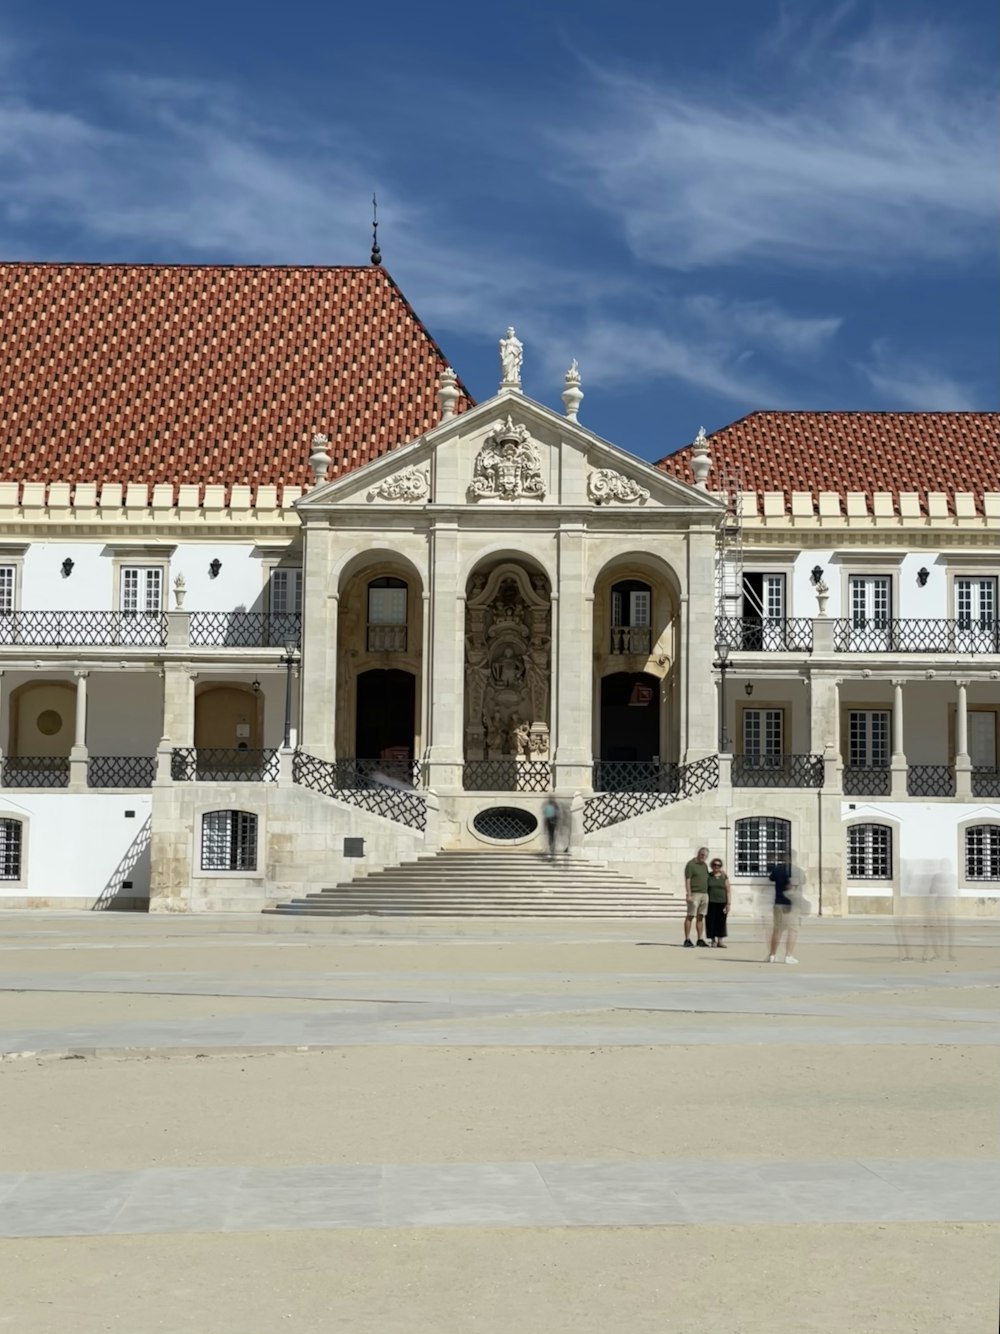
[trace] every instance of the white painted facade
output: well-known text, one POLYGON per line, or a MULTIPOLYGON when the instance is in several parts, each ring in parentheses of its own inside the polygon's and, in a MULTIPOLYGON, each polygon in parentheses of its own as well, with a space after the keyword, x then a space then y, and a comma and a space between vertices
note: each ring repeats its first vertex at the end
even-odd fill
POLYGON ((740 868, 752 820, 788 821, 788 837, 825 912, 890 911, 906 897, 945 892, 962 912, 1000 912, 1000 857, 986 832, 986 874, 970 878, 967 831, 1000 828, 997 788, 1000 693, 996 584, 1000 563, 1000 496, 931 498, 929 516, 909 497, 820 496, 741 498, 739 560, 729 553, 724 598, 718 602, 717 536, 731 498, 687 486, 595 437, 575 420, 531 401, 515 387, 455 418, 443 385, 441 423, 418 440, 307 494, 262 487, 252 508, 248 489, 131 487, 56 486, 0 484, 0 569, 14 570, 8 605, 0 604, 0 819, 21 825, 18 875, 0 875, 4 903, 87 906, 150 896, 154 910, 259 906, 440 847, 495 846, 476 826, 483 811, 514 807, 536 817, 550 787, 574 805, 574 855, 612 861, 655 883, 678 884, 690 849, 703 840, 726 856, 740 910, 751 912, 764 877, 740 868), (419 763, 420 828, 340 795, 359 759, 387 764, 390 780, 419 763), (253 869, 203 868, 206 812, 244 812, 225 836, 253 841, 253 869), (888 855, 876 876, 851 873, 851 828, 879 825, 888 855), (123 570, 159 570, 151 603, 133 615, 123 604, 123 570), (886 611, 858 628, 855 580, 882 580, 886 611), (765 579, 781 581, 780 616, 749 616, 747 597, 765 579), (732 753, 717 759, 723 675, 717 667, 716 616, 727 618, 724 722, 732 753), (286 726, 328 791, 308 790, 283 743, 286 726), (970 636, 958 608, 962 579, 987 587, 970 636), (686 769, 715 777, 685 800, 657 802, 686 769), (292 664, 283 645, 299 631, 294 589, 301 578, 301 641, 292 664), (273 570, 285 571, 280 617, 268 593, 273 570), (504 452, 518 462, 508 488, 492 462, 504 452), (350 838, 365 840, 360 858, 344 851, 350 838), (141 828, 150 844, 129 864, 141 828))

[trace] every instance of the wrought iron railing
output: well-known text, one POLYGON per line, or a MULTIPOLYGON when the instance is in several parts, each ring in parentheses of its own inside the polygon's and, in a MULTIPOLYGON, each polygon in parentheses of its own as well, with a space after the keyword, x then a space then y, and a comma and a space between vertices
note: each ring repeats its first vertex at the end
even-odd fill
POLYGON ((822 788, 824 776, 824 764, 822 755, 808 754, 762 755, 734 755, 732 765, 732 786, 743 788, 822 788))
POLYGON ((907 766, 907 795, 918 797, 953 797, 955 793, 955 780, 953 768, 948 765, 931 765, 920 764, 907 766))
POLYGON ((595 792, 675 792, 678 786, 680 765, 672 762, 629 760, 623 761, 595 760, 593 767, 593 787, 595 792))
POLYGON ((383 817, 419 830, 425 830, 427 819, 427 802, 425 797, 400 785, 371 781, 365 786, 341 787, 346 777, 344 768, 350 761, 326 761, 300 750, 295 752, 293 760, 293 778, 296 783, 322 794, 356 806, 383 817))
POLYGON ((627 654, 650 655, 652 638, 650 626, 611 626, 611 653, 615 655, 627 654))
POLYGON ((996 621, 972 621, 961 619, 925 618, 872 619, 842 618, 834 621, 834 648, 836 652, 1000 653, 1000 630, 996 621))
POLYGON ((167 635, 167 619, 164 613, 109 611, 15 611, 0 613, 0 646, 65 647, 159 647, 165 646, 167 635))
POLYGON ((148 788, 152 786, 155 777, 156 765, 155 757, 145 756, 92 756, 88 758, 87 771, 88 787, 101 788, 148 788))
POLYGON ((276 749, 254 750, 185 747, 173 749, 171 756, 171 778, 176 781, 246 782, 274 782, 278 776, 278 753, 276 749))
POLYGON ((192 647, 283 647, 286 642, 299 642, 301 633, 301 615, 294 613, 273 613, 237 610, 225 612, 191 612, 189 627, 189 642, 192 647))
POLYGON ((24 756, 8 756, 0 760, 0 775, 4 787, 59 788, 68 786, 70 771, 70 760, 66 757, 24 756))
POLYGON ((1000 769, 993 767, 984 767, 978 766, 972 768, 971 781, 972 793, 974 797, 1000 798, 1000 769))
POLYGON ((408 758, 398 759, 372 759, 349 757, 323 763, 333 763, 336 772, 334 776, 339 790, 358 789, 374 786, 386 786, 413 789, 419 786, 421 775, 420 761, 408 758))
POLYGON ((368 624, 367 629, 367 648, 369 652, 385 652, 402 653, 406 651, 407 645, 407 624, 368 624))
POLYGON ((687 764, 677 766, 677 787, 670 791, 641 791, 637 792, 609 791, 587 799, 584 804, 583 820, 584 832, 588 833, 650 812, 679 800, 686 799, 716 788, 719 781, 718 757, 713 755, 687 764))
POLYGON ((888 766, 845 766, 843 773, 843 794, 849 796, 891 796, 891 771, 888 766))
POLYGON ((533 761, 511 757, 504 758, 466 761, 463 766, 463 788, 467 791, 489 791, 548 792, 552 786, 552 767, 548 761, 533 761))
POLYGON ((717 617, 715 630, 716 644, 723 643, 731 650, 754 652, 810 652, 813 646, 813 624, 811 618, 775 618, 717 617))

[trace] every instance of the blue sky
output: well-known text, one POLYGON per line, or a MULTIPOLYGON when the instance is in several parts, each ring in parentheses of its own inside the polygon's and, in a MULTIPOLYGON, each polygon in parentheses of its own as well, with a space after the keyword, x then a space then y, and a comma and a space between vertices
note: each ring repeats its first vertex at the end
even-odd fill
POLYGON ((7 258, 198 262, 365 263, 370 247, 370 197, 378 189, 384 262, 478 399, 497 387, 496 339, 511 322, 525 343, 525 391, 558 408, 563 371, 575 355, 584 379, 583 423, 643 457, 655 458, 754 409, 956 409, 996 407, 997 327, 995 1, 737 0, 613 0, 320 4, 312 0, 175 0, 159 7, 121 0, 8 0, 0 16, 0 254, 7 258))

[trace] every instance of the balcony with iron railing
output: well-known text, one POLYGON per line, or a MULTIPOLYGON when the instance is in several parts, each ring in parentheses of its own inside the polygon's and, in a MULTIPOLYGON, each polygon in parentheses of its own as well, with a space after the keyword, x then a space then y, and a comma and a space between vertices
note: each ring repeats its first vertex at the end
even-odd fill
POLYGON ((750 753, 733 756, 731 786, 741 788, 802 788, 817 789, 822 788, 824 779, 824 764, 822 755, 810 754, 791 754, 771 755, 750 753))
POLYGON ((0 611, 0 648, 94 648, 98 649, 187 647, 231 649, 262 648, 281 648, 288 642, 300 642, 301 618, 300 614, 241 611, 215 612, 190 612, 64 611, 0 611))
POLYGON ((863 653, 1000 654, 1000 624, 992 619, 900 618, 886 619, 853 617, 836 619, 834 623, 833 640, 834 651, 863 653))
POLYGON ((766 619, 749 617, 717 617, 715 630, 717 646, 723 644, 730 650, 755 653, 766 652, 810 652, 813 647, 813 621, 808 618, 784 618, 766 619))

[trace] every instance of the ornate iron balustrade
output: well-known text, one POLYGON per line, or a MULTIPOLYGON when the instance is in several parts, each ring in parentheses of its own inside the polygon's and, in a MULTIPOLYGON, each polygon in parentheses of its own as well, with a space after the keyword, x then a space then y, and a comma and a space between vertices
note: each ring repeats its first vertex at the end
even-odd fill
POLYGON ((176 781, 247 782, 275 782, 278 776, 278 753, 276 749, 256 750, 243 750, 227 748, 191 748, 174 748, 171 757, 171 778, 176 781))
POLYGON ((948 765, 909 765, 907 771, 907 795, 919 797, 953 797, 955 793, 955 781, 953 769, 948 765))
POLYGON ((843 773, 843 792, 845 796, 891 796, 891 770, 886 766, 845 766, 843 773))
POLYGON ((724 642, 731 651, 764 652, 811 652, 813 645, 813 624, 810 618, 794 618, 770 619, 738 617, 717 617, 715 631, 717 644, 724 642))
POLYGON ((404 653, 407 647, 407 624, 368 624, 367 629, 367 648, 369 652, 381 652, 404 653))
POLYGON ((993 767, 973 767, 971 777, 972 793, 974 797, 1000 798, 1000 769, 993 767))
POLYGON ((613 655, 634 654, 648 657, 651 651, 652 634, 651 627, 647 626, 611 626, 611 646, 610 650, 613 655))
POLYGON ((419 785, 421 774, 420 761, 412 759, 371 759, 348 757, 325 763, 333 763, 335 770, 335 779, 339 790, 360 789, 375 786, 383 786, 412 789, 419 785))
POLYGON ((588 833, 642 815, 680 800, 692 797, 717 787, 719 780, 718 757, 713 755, 685 765, 678 765, 676 787, 672 791, 608 792, 587 799, 584 804, 583 820, 584 832, 588 833))
POLYGON ((0 774, 4 787, 59 788, 68 787, 71 763, 67 757, 23 756, 10 756, 0 761, 0 774))
POLYGON ((834 649, 838 652, 953 653, 1000 653, 1000 631, 996 622, 925 618, 869 619, 842 618, 834 621, 834 649))
POLYGON ((167 637, 167 616, 163 613, 108 611, 17 611, 0 613, 0 646, 61 647, 164 647, 167 637))
POLYGON ((824 766, 822 755, 809 754, 760 755, 734 755, 732 765, 732 786, 743 788, 809 788, 818 789, 823 786, 824 766))
POLYGON ((89 787, 100 788, 148 788, 152 786, 155 777, 156 765, 155 757, 145 756, 92 756, 88 758, 87 773, 87 782, 89 787))
POLYGON ((191 612, 189 626, 189 642, 192 647, 220 647, 229 648, 284 647, 286 642, 299 643, 301 632, 301 615, 294 613, 273 613, 237 610, 226 612, 191 612))
POLYGON ((593 787, 596 792, 675 792, 678 788, 680 764, 669 762, 628 760, 623 761, 595 760, 593 767, 593 787))
POLYGON ((346 787, 339 786, 346 779, 345 767, 358 761, 326 761, 298 749, 293 758, 293 779, 297 783, 321 794, 359 807, 380 816, 422 831, 427 827, 427 802, 425 797, 400 785, 370 781, 366 786, 346 787))
POLYGON ((463 787, 465 791, 530 792, 547 793, 552 787, 552 767, 548 761, 523 760, 515 757, 467 761, 463 764, 463 787))

